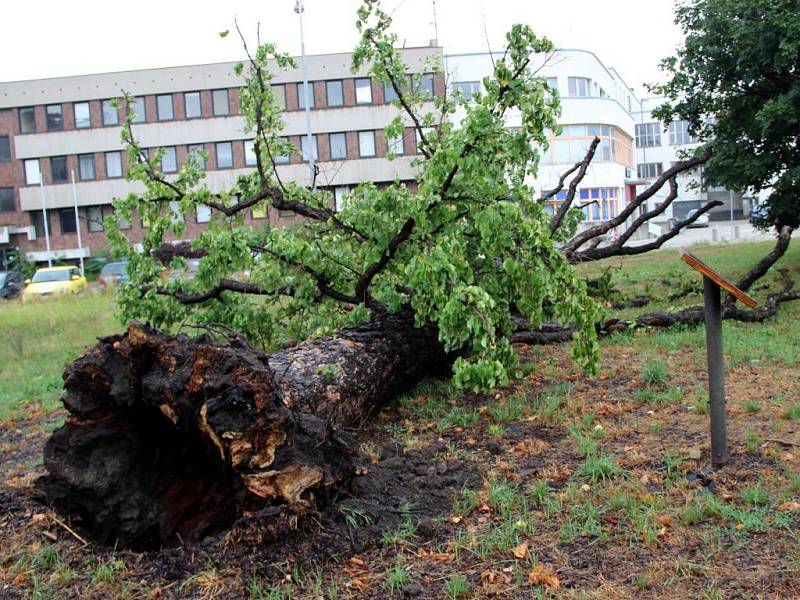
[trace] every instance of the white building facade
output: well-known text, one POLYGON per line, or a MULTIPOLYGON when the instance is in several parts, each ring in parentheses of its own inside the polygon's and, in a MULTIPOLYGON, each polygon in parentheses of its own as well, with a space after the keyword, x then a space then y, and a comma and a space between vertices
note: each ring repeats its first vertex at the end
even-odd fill
MULTIPOLYGON (((697 141, 689 132, 687 121, 676 121, 666 126, 653 117, 652 111, 665 102, 665 97, 650 97, 642 99, 633 115, 635 122, 637 175, 641 181, 639 191, 651 183, 676 162, 682 160, 683 156, 697 147, 697 141)), ((673 219, 684 219, 691 210, 700 208, 710 201, 720 201, 724 203, 708 212, 709 220, 716 221, 749 217, 751 202, 749 198, 721 187, 708 187, 704 185, 703 170, 701 166, 678 176, 678 197, 653 223, 664 231, 673 219)), ((651 208, 665 198, 669 192, 669 188, 665 186, 648 201, 651 208)))
MULTIPOLYGON (((559 120, 561 132, 551 132, 549 149, 543 155, 534 185, 539 193, 556 188, 561 175, 573 165, 583 159, 594 136, 601 139, 592 162, 579 186, 574 205, 584 207, 584 227, 615 217, 636 191, 635 150, 634 146, 635 124, 632 111, 638 104, 638 100, 616 71, 604 65, 594 53, 584 50, 560 49, 550 56, 541 58, 540 75, 548 80, 549 86, 559 92, 562 110, 559 120)), ((483 78, 492 74, 492 55, 488 52, 445 55, 446 71, 451 88, 459 88, 467 98, 469 91, 481 91, 483 78)), ((551 213, 567 197, 565 188, 546 204, 551 213)), ((507 118, 508 127, 520 126, 519 114, 510 114, 507 118)), ((463 118, 463 112, 454 116, 457 121, 463 118)))

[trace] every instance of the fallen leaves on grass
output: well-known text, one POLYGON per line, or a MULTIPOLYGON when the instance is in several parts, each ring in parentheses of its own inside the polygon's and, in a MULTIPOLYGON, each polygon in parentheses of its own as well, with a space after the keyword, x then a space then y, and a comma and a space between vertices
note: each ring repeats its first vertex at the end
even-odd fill
POLYGON ((795 511, 800 510, 800 502, 794 501, 787 501, 779 505, 778 508, 781 511, 795 511))
POLYGON ((560 580, 553 574, 552 570, 545 568, 542 564, 537 564, 528 575, 528 583, 535 585, 544 585, 544 586, 552 589, 556 589, 560 588, 560 580))
POLYGON ((512 551, 513 555, 518 559, 523 559, 527 556, 529 544, 527 540, 514 547, 512 551))

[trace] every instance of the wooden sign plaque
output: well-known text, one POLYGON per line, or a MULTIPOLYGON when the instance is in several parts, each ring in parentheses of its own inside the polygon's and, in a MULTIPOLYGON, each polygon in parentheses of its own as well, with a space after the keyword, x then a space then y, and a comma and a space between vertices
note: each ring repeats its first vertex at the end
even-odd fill
POLYGON ((754 309, 757 305, 757 301, 740 289, 694 255, 686 251, 683 251, 681 257, 684 262, 708 278, 749 307, 754 309))

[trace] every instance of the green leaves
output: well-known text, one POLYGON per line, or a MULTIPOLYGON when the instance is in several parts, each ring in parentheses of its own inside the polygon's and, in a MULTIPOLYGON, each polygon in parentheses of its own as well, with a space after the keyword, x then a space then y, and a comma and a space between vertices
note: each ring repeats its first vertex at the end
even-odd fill
POLYGON ((800 225, 800 154, 797 143, 797 124, 800 120, 800 81, 797 70, 800 63, 800 12, 797 0, 690 0, 681 4, 676 11, 676 22, 687 37, 675 56, 664 59, 660 66, 670 78, 666 84, 650 86, 655 93, 666 96, 669 101, 653 113, 665 122, 681 119, 689 121, 691 131, 702 141, 712 145, 714 152, 704 171, 705 183, 767 196, 768 217, 761 223, 766 226, 800 225))
MULTIPOLYGON (((240 96, 243 115, 254 140, 259 166, 224 190, 210 189, 196 159, 187 160, 176 175, 159 173, 160 149, 145 157, 128 126, 122 129, 132 166, 127 177, 141 183, 143 192, 115 201, 116 214, 128 220, 140 218, 148 225, 140 247, 130 243, 116 223, 108 223, 115 254, 127 257, 132 284, 119 292, 119 306, 124 318, 141 318, 159 327, 174 328, 187 321, 224 323, 244 333, 252 343, 268 348, 334 332, 338 328, 363 322, 376 312, 414 309, 417 324, 435 323, 443 346, 459 355, 453 368, 455 385, 483 390, 506 382, 517 366, 517 355, 507 338, 515 329, 514 316, 526 319, 533 328, 548 320, 577 326, 573 355, 590 371, 599 360, 595 326, 601 315, 582 282, 554 244, 548 229, 549 217, 526 182, 535 174, 539 147, 547 141, 546 129, 556 129, 559 104, 529 65, 532 54, 552 51, 552 44, 520 24, 508 34, 509 49, 484 83, 487 92, 465 107, 466 117, 458 124, 450 122, 457 98, 426 97, 417 72, 403 63, 389 17, 375 0, 366 0, 357 13, 357 27, 363 35, 353 55, 353 68, 398 89, 397 116, 384 129, 388 139, 415 128, 426 156, 418 160, 414 191, 402 181, 380 188, 366 181, 350 193, 341 209, 334 213, 331 192, 311 190, 280 178, 274 166, 276 157, 298 153, 281 135, 284 122, 271 88, 272 69, 292 66, 292 60, 271 44, 261 44, 250 59, 240 96), (191 247, 202 259, 194 280, 174 273, 183 261, 162 265, 152 252, 184 233, 185 221, 176 217, 176 210, 187 218, 210 209, 212 217, 191 247), (287 227, 248 227, 244 218, 247 211, 267 208, 306 216, 287 227), (248 298, 227 290, 186 307, 179 299, 207 293, 223 280, 243 281, 259 291, 248 298), (504 118, 507 110, 518 110, 522 116, 520 128, 507 129, 504 118)), ((440 74, 439 60, 431 60, 420 70, 440 74)))

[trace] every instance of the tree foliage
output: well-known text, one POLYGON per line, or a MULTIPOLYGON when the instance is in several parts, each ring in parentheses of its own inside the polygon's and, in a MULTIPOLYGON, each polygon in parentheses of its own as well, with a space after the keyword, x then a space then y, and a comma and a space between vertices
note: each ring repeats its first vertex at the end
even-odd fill
MULTIPOLYGON (((466 117, 457 127, 452 120, 458 98, 441 95, 428 98, 397 49, 397 38, 390 30, 391 20, 375 0, 366 0, 358 11, 357 25, 362 37, 353 54, 353 70, 368 69, 371 77, 396 89, 397 116, 384 131, 390 139, 407 126, 415 127, 421 149, 414 192, 400 182, 380 188, 366 181, 348 195, 344 206, 336 212, 331 194, 280 179, 274 157, 298 152, 280 137, 283 121, 269 85, 275 71, 294 64, 271 44, 261 44, 239 68, 247 74, 240 104, 255 141, 257 169, 237 179, 231 190, 210 190, 198 161, 190 157, 176 175, 164 175, 159 168, 162 149, 146 154, 137 142, 129 114, 123 134, 132 166, 127 177, 142 184, 143 191, 115 201, 116 218, 108 222, 114 252, 128 258, 132 284, 119 290, 119 304, 124 318, 139 318, 160 327, 171 327, 186 321, 225 323, 265 347, 325 334, 387 312, 412 309, 418 324, 434 323, 446 348, 459 354, 454 367, 455 384, 484 389, 506 381, 517 361, 509 339, 516 314, 525 318, 532 328, 548 320, 575 325, 573 355, 586 369, 593 370, 599 358, 595 327, 602 314, 563 254, 556 248, 549 228, 550 218, 530 187, 549 129, 557 129, 559 102, 536 72, 534 56, 554 50, 552 44, 521 24, 507 33, 507 51, 495 61, 493 76, 484 79, 485 93, 466 106, 466 117), (180 215, 194 215, 199 205, 211 208, 212 218, 192 247, 205 253, 195 280, 166 278, 169 268, 181 267, 183 258, 164 266, 152 255, 166 240, 180 238, 185 226, 180 215), (269 206, 304 217, 295 226, 255 229, 243 223, 244 210, 269 206), (148 224, 140 246, 132 245, 115 222, 138 215, 148 224), (522 127, 508 130, 503 118, 510 111, 520 111, 522 127)), ((437 63, 425 70, 442 70, 437 63)))
POLYGON ((677 119, 687 119, 693 132, 713 146, 713 155, 707 163, 707 184, 769 193, 765 226, 800 226, 800 47, 800 2, 796 0, 690 0, 677 7, 676 22, 685 34, 685 41, 677 54, 662 61, 662 69, 671 77, 666 84, 652 87, 653 91, 665 95, 670 101, 654 113, 667 123, 677 119))

